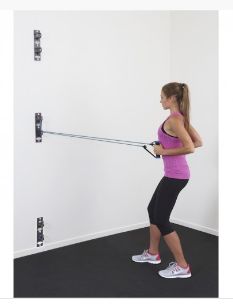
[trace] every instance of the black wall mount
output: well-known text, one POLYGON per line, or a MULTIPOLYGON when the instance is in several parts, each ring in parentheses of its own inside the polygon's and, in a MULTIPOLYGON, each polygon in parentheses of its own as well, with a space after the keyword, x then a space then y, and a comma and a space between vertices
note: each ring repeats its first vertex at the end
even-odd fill
POLYGON ((36 61, 40 61, 41 59, 41 55, 42 49, 40 44, 40 40, 42 36, 40 30, 34 30, 34 60, 36 61))
POLYGON ((42 121, 43 119, 41 113, 36 113, 35 116, 35 128, 36 142, 42 142, 42 134, 43 136, 42 127, 42 121))
POLYGON ((38 219, 37 217, 37 247, 39 247, 43 246, 44 236, 43 232, 44 222, 43 217, 39 217, 38 219))

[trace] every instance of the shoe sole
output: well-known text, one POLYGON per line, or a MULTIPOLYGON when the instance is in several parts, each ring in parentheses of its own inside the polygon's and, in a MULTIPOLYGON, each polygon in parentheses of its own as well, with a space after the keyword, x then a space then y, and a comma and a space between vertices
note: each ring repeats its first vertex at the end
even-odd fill
POLYGON ((132 259, 132 261, 133 261, 137 263, 146 263, 157 264, 161 263, 161 259, 160 261, 137 261, 132 259))
POLYGON ((161 277, 170 279, 175 278, 188 278, 192 276, 191 273, 183 275, 171 276, 170 277, 162 275, 163 274, 158 273, 161 277))

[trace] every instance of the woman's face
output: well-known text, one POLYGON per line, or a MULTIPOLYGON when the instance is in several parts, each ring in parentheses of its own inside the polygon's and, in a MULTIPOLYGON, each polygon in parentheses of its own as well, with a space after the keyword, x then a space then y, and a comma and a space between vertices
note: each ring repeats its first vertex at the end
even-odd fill
POLYGON ((161 98, 160 103, 161 103, 163 108, 166 109, 168 109, 170 106, 170 100, 166 98, 165 93, 164 95, 163 91, 161 91, 161 98))

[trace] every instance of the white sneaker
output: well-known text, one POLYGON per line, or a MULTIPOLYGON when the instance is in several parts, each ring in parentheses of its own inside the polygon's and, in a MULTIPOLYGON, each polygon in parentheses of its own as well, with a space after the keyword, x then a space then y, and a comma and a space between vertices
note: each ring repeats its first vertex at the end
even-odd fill
POLYGON ((146 262, 154 264, 158 264, 161 263, 160 255, 159 254, 155 255, 151 255, 148 251, 149 250, 144 250, 144 252, 140 255, 138 255, 132 256, 132 260, 135 262, 143 263, 146 262))
POLYGON ((171 262, 168 267, 164 270, 159 271, 158 273, 161 277, 166 278, 186 278, 191 277, 191 272, 189 264, 187 268, 183 268, 179 266, 176 262, 171 262))

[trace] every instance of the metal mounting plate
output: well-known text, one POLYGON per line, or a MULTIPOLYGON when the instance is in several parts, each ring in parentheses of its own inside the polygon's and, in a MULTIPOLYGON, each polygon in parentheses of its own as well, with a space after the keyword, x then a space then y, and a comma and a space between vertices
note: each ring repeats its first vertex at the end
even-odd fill
POLYGON ((36 142, 42 142, 42 134, 43 136, 42 127, 42 121, 43 119, 41 113, 35 113, 35 126, 36 142))

